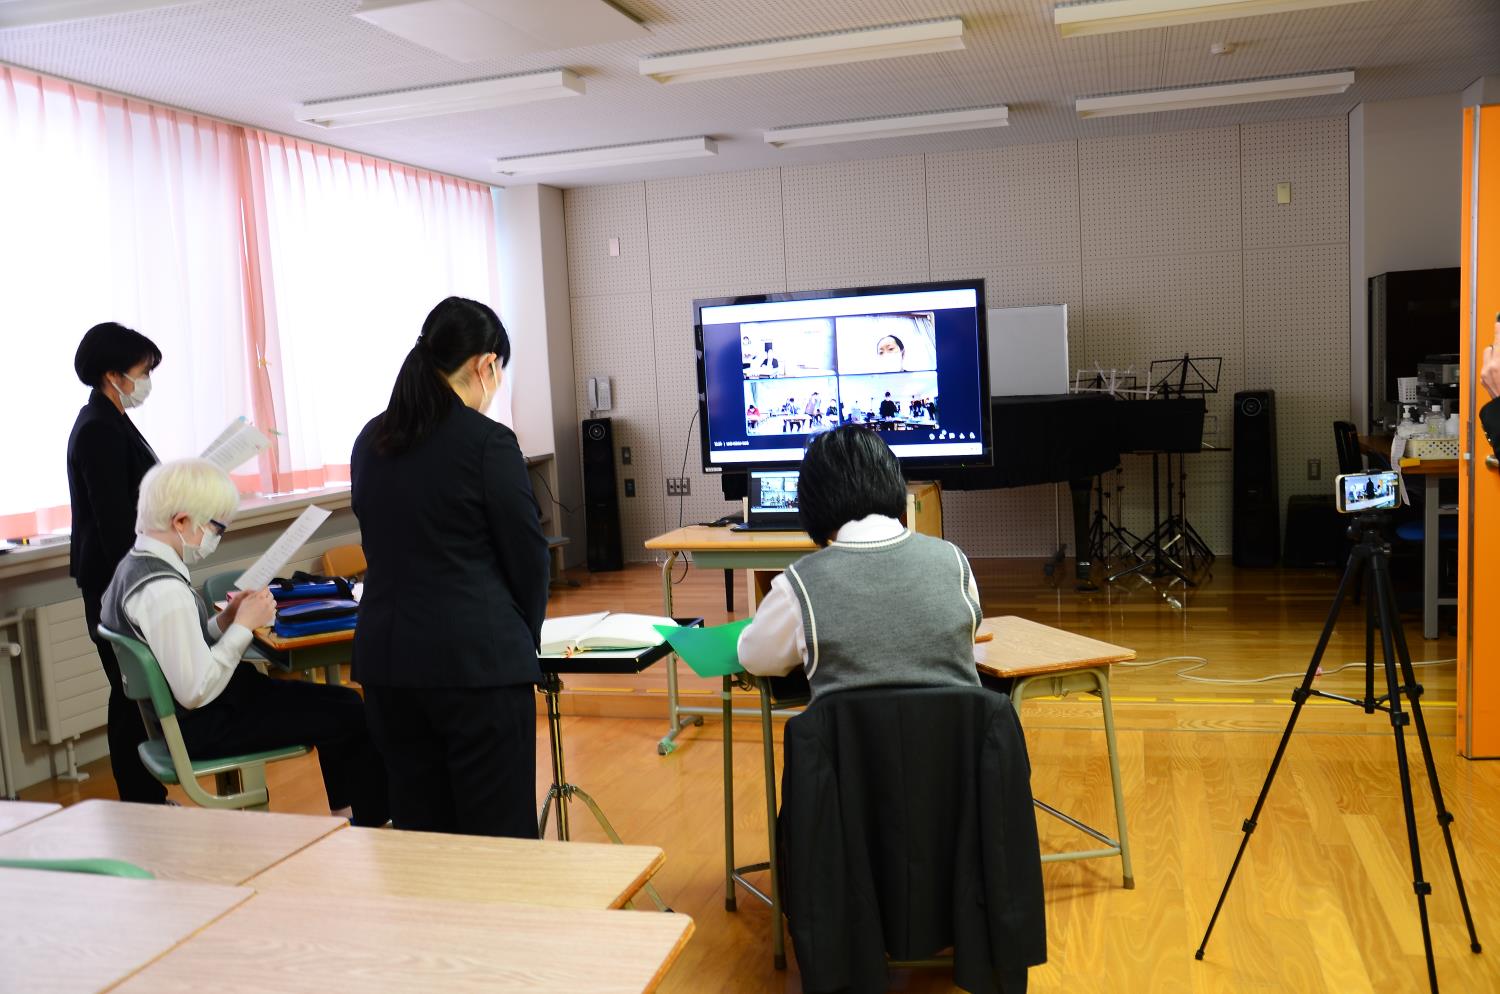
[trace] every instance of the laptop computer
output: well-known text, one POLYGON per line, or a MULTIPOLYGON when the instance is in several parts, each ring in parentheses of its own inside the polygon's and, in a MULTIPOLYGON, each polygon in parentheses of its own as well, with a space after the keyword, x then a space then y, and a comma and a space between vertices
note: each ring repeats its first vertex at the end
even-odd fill
POLYGON ((735 531, 802 531, 798 510, 798 489, 799 469, 751 469, 748 480, 746 521, 732 527, 735 531))

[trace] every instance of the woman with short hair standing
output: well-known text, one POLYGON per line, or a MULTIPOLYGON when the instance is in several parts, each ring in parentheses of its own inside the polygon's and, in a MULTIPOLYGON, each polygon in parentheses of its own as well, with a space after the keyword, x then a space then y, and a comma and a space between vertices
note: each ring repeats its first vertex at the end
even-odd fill
POLYGON ((72 517, 70 571, 82 594, 86 626, 111 688, 107 708, 107 735, 112 773, 120 800, 160 804, 166 800, 166 788, 144 768, 136 748, 148 738, 137 704, 126 696, 112 646, 97 635, 103 595, 119 563, 134 544, 137 497, 141 480, 159 459, 124 411, 141 406, 151 391, 150 373, 162 362, 162 352, 148 337, 111 321, 91 327, 79 344, 74 361, 75 374, 92 392, 77 417, 68 442, 67 467, 72 517))
POLYGON ((351 460, 352 497, 368 565, 354 645, 353 675, 364 686, 370 731, 388 766, 393 823, 399 829, 536 838, 534 685, 542 678, 536 656, 549 589, 548 553, 522 452, 513 431, 483 414, 497 392, 511 351, 505 329, 489 306, 452 296, 435 306, 399 372, 387 410, 367 424, 355 443, 351 460))

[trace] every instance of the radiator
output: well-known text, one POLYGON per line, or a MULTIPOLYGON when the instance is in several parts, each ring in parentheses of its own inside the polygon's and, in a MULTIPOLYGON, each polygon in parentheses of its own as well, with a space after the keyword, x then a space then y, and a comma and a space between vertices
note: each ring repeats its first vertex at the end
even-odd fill
POLYGON ((82 599, 38 607, 32 613, 35 652, 29 666, 23 661, 22 671, 26 694, 26 711, 32 744, 68 745, 71 753, 72 742, 82 734, 105 725, 110 688, 94 645, 87 632, 82 599))

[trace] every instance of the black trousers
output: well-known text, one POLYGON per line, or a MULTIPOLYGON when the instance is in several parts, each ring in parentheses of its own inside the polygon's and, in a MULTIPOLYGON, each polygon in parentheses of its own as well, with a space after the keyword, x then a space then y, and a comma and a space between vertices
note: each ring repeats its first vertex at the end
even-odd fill
POLYGON ((231 756, 293 745, 315 746, 331 811, 352 805, 354 825, 382 827, 389 819, 388 787, 384 766, 372 743, 366 726, 365 704, 353 688, 270 678, 248 663, 240 663, 225 690, 209 704, 193 710, 179 709, 178 720, 189 753, 207 758, 231 756))
POLYGON ((389 771, 392 818, 397 829, 537 839, 535 758, 536 714, 532 684, 487 688, 402 688, 365 685, 370 731, 389 771))
POLYGON ((160 804, 166 800, 167 789, 148 771, 139 758, 138 747, 148 736, 138 703, 128 698, 124 691, 120 668, 111 644, 99 637, 96 630, 100 620, 103 591, 82 590, 88 634, 95 646, 110 687, 107 709, 107 739, 112 773, 120 801, 160 804))

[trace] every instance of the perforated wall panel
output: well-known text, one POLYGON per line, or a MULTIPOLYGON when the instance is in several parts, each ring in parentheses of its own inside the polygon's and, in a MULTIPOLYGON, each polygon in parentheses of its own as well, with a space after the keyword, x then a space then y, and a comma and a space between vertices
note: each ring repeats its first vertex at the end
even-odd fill
POLYGON ((1348 244, 1348 129, 1347 118, 1246 125, 1242 130, 1244 245, 1246 250, 1309 244, 1348 244), (1278 204, 1275 188, 1279 182, 1291 183, 1291 203, 1278 204))
POLYGON ((767 169, 748 172, 647 183, 647 212, 651 241, 651 286, 654 291, 699 287, 710 288, 698 296, 725 296, 724 286, 750 287, 747 292, 779 291, 785 288, 780 169, 767 169))
POLYGON ((564 206, 570 291, 572 297, 649 292, 650 287, 650 260, 647 243, 646 196, 644 183, 569 189, 564 198, 564 206), (612 238, 619 240, 619 256, 609 255, 609 243, 612 238))
POLYGON ((782 169, 787 283, 789 290, 811 289, 924 280, 928 278, 928 221, 923 157, 915 156, 782 169))
POLYGON ((1081 210, 1084 259, 1222 251, 1239 247, 1238 217, 1240 196, 1238 128, 1217 128, 1195 131, 1080 141, 1081 210))
POLYGON ((588 376, 608 375, 612 382, 612 410, 601 413, 612 418, 624 553, 627 561, 646 559, 643 542, 664 530, 664 477, 660 443, 655 348, 650 295, 645 293, 573 297, 572 322, 579 419, 589 416, 583 383, 588 376), (620 447, 632 449, 632 463, 628 467, 620 462, 620 447), (635 480, 636 497, 625 497, 625 480, 635 480))
POLYGON ((1246 381, 1275 387, 1280 491, 1283 514, 1287 497, 1299 494, 1332 494, 1337 465, 1332 429, 1332 421, 1347 419, 1349 370, 1348 255, 1345 243, 1268 249, 1245 253, 1246 381), (1311 458, 1321 459, 1321 480, 1309 481, 1306 462, 1311 458))
MULTIPOLYGON (((637 479, 638 497, 623 500, 627 559, 647 559, 640 542, 677 522, 680 502, 665 498, 665 477, 681 472, 685 445, 692 495, 680 503, 683 521, 709 520, 725 512, 717 476, 701 474, 691 340, 691 300, 704 296, 976 276, 985 278, 990 306, 1068 303, 1071 365, 1135 368, 1144 379, 1151 359, 1223 356, 1219 395, 1209 398, 1206 442, 1232 446, 1232 394, 1247 387, 1277 389, 1281 496, 1326 491, 1333 468, 1330 422, 1347 408, 1347 125, 1335 118, 911 156, 568 191, 566 199, 577 375, 614 375, 617 435, 636 455, 619 473, 637 479), (1275 182, 1293 183, 1292 204, 1275 205, 1275 182), (1325 480, 1306 481, 1306 459, 1322 459, 1325 480), (622 237, 621 258, 603 252, 609 236, 622 237)), ((1047 556, 1057 541, 1053 489, 1039 487, 988 493, 949 492, 944 499, 945 533, 973 557, 1047 556)), ((1189 518, 1216 552, 1230 551, 1231 463, 1226 453, 1204 453, 1187 459, 1189 518)), ((1142 535, 1152 526, 1150 457, 1125 458, 1125 524, 1142 535)))

